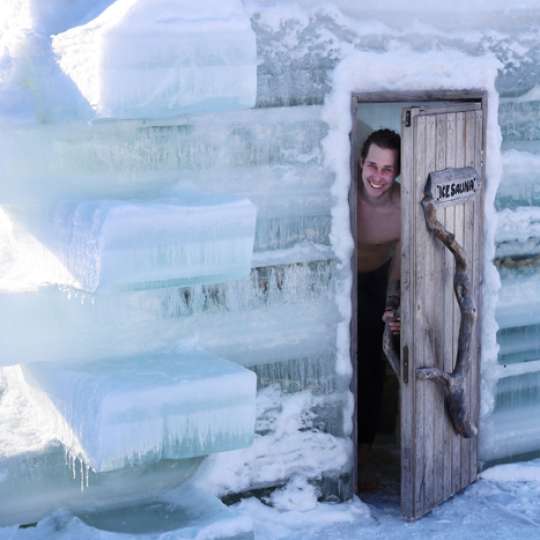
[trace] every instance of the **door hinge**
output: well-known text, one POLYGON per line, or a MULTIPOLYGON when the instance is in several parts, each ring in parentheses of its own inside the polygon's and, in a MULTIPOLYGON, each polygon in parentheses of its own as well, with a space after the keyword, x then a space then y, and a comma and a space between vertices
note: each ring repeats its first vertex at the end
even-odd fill
POLYGON ((402 378, 404 383, 407 384, 409 380, 409 352, 408 345, 403 346, 402 357, 403 358, 402 365, 402 378))
POLYGON ((405 112, 405 116, 404 123, 405 127, 410 127, 411 125, 411 112, 410 110, 406 110, 405 112))

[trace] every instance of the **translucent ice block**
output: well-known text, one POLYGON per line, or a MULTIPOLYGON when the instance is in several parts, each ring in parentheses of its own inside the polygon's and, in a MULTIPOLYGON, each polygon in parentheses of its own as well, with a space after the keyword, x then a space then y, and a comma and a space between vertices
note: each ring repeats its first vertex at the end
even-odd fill
MULTIPOLYGON (((503 163, 503 177, 497 191, 495 204, 498 210, 506 208, 511 208, 540 205, 540 177, 539 173, 540 157, 537 152, 539 148, 533 148, 537 141, 528 143, 528 152, 525 147, 520 150, 513 148, 508 149, 502 153, 503 163)), ((521 147, 522 145, 511 144, 515 146, 521 147)))
POLYGON ((257 82, 257 54, 255 37, 249 17, 240 0, 224 2, 173 0, 161 1, 158 6, 151 0, 118 0, 94 20, 56 36, 53 40, 53 46, 63 70, 75 83, 84 96, 101 116, 142 117, 172 115, 189 111, 216 111, 251 107, 255 105, 257 82))
POLYGON ((335 340, 335 326, 339 320, 338 308, 328 297, 332 289, 332 272, 326 273, 321 267, 320 279, 304 271, 287 273, 283 280, 278 272, 265 272, 258 286, 256 272, 251 280, 226 289, 216 288, 160 289, 90 296, 81 292, 70 296, 57 288, 13 294, 0 294, 0 365, 46 361, 63 363, 91 361, 97 358, 130 356, 172 350, 180 342, 197 342, 211 352, 246 365, 302 356, 319 351, 318 342, 335 340), (304 280, 294 293, 295 279, 304 280), (296 296, 283 296, 283 289, 296 296))
MULTIPOLYGON (((499 120, 501 127, 502 134, 505 140, 534 140, 539 138, 540 132, 537 121, 540 111, 540 102, 538 99, 538 87, 536 87, 536 99, 527 99, 526 96, 512 100, 508 99, 501 103, 499 109, 499 120)), ((529 92, 530 96, 533 93, 529 92)))
POLYGON ((500 330, 522 327, 531 327, 540 324, 540 275, 536 266, 532 266, 528 268, 515 269, 501 268, 500 272, 502 280, 502 286, 498 298, 496 314, 497 322, 500 330))
POLYGON ((198 283, 213 283, 247 277, 250 272, 255 230, 256 209, 249 200, 219 196, 184 194, 173 201, 155 202, 93 201, 66 204, 56 212, 56 226, 59 256, 84 291, 94 292, 98 289, 139 289, 198 283))
POLYGON ((45 515, 58 508, 82 509, 107 507, 113 504, 125 504, 157 495, 165 490, 178 486, 195 471, 205 457, 197 457, 180 460, 163 460, 159 462, 127 467, 120 470, 96 473, 88 468, 78 459, 67 459, 65 450, 55 437, 54 416, 48 417, 31 398, 20 365, 0 369, 0 463, 0 526, 37 521, 45 515))
POLYGON ((34 364, 23 367, 25 379, 30 383, 32 399, 38 403, 44 415, 44 420, 52 423, 56 438, 97 472, 117 469, 129 464, 155 462, 165 458, 178 459, 203 455, 248 446, 252 441, 255 417, 256 376, 252 372, 233 363, 201 351, 184 350, 175 354, 96 361, 82 365, 59 366, 47 363, 34 364))
MULTIPOLYGON (((499 294, 496 316, 499 327, 497 340, 500 347, 497 365, 489 368, 488 378, 493 382, 494 404, 494 411, 482 419, 480 434, 480 456, 483 461, 491 461, 513 457, 540 450, 540 430, 538 426, 538 414, 540 410, 540 312, 540 305, 538 301, 539 281, 537 267, 533 266, 510 269, 505 267, 501 268, 502 287, 499 294)), ((520 229, 514 231, 515 236, 519 237, 520 229)), ((508 234, 513 233, 508 226, 508 234)))
MULTIPOLYGON (((332 172, 323 169, 323 154, 320 142, 329 129, 321 119, 321 108, 314 106, 246 110, 215 114, 190 115, 166 120, 121 120, 84 123, 15 126, 0 133, 3 178, 0 201, 20 204, 30 200, 39 204, 61 198, 103 198, 146 197, 176 185, 195 186, 202 191, 215 190, 230 193, 259 193, 273 196, 287 206, 291 203, 304 203, 309 197, 279 196, 282 190, 325 187, 329 190, 334 178, 332 172)), ((327 194, 325 201, 328 205, 332 198, 327 194)))
MULTIPOLYGON (((73 511, 106 508, 116 505, 127 504, 157 496, 165 490, 178 486, 194 473, 204 458, 200 457, 178 460, 163 460, 159 462, 145 465, 125 467, 119 470, 96 473, 84 466, 80 460, 74 460, 67 464, 64 450, 59 444, 51 445, 41 451, 23 452, 5 459, 0 457, 0 497, 2 501, 0 508, 0 526, 35 522, 59 508, 69 508, 73 511)), ((36 432, 27 432, 27 439, 35 436, 36 432)))
POLYGON ((535 361, 540 359, 540 324, 524 325, 500 329, 497 333, 497 342, 499 346, 499 354, 498 361, 502 364, 511 364, 535 361))
POLYGON ((496 238, 496 257, 522 257, 540 254, 540 208, 532 206, 529 207, 519 207, 512 209, 505 209, 497 213, 498 220, 496 238))
POLYGON ((497 334, 497 340, 499 347, 498 363, 503 365, 529 363, 540 359, 540 304, 538 300, 540 293, 540 281, 537 267, 533 266, 515 269, 501 268, 502 287, 499 294, 496 317, 499 328, 497 334))
MULTIPOLYGON (((236 510, 226 506, 215 496, 205 493, 188 482, 177 489, 166 493, 157 499, 134 505, 120 506, 105 510, 80 513, 78 515, 86 525, 101 530, 133 535, 143 540, 156 538, 155 534, 167 531, 176 538, 190 540, 209 538, 216 540, 253 540, 252 520, 246 515, 242 515, 236 510)), ((73 533, 77 532, 73 522, 73 533)))
POLYGON ((479 455, 481 460, 488 461, 540 451, 540 424, 538 420, 540 409, 539 403, 513 409, 504 409, 498 410, 484 420, 480 427, 480 440, 479 455))

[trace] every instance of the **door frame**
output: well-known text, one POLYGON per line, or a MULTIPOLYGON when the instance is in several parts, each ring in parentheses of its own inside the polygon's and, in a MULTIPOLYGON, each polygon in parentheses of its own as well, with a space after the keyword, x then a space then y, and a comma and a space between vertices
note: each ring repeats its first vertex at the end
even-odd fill
MULTIPOLYGON (((357 441, 358 417, 357 404, 357 361, 358 347, 357 324, 357 296, 358 290, 357 271, 357 165, 360 141, 358 132, 357 109, 363 104, 409 102, 428 102, 432 104, 443 102, 465 103, 470 102, 481 103, 482 109, 483 124, 482 128, 483 148, 485 148, 487 137, 488 107, 488 92, 484 89, 472 88, 474 89, 449 89, 367 92, 352 92, 350 110, 352 126, 349 136, 350 142, 350 168, 351 180, 348 197, 351 229, 354 245, 351 261, 352 280, 351 301, 352 305, 350 329, 351 342, 350 347, 350 358, 353 372, 351 386, 354 398, 353 435, 353 466, 352 481, 354 493, 358 494, 357 441)), ((478 358, 481 358, 481 318, 478 319, 476 331, 478 338, 478 358)), ((486 159, 483 155, 481 171, 481 179, 485 181, 486 159)), ((484 208, 486 188, 483 188, 480 195, 480 208, 484 208)), ((483 258, 480 258, 478 271, 482 277, 484 271, 483 258)), ((479 307, 483 301, 482 289, 479 289, 477 298, 479 307)), ((477 377, 476 392, 480 394, 480 377, 477 377)), ((403 342, 399 348, 402 350, 403 342)))

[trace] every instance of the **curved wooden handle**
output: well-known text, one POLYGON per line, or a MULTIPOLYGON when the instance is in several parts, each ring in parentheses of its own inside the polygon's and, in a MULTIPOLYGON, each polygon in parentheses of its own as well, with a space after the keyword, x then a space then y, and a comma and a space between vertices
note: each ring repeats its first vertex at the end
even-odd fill
POLYGON ((455 258, 454 291, 460 309, 461 317, 459 331, 457 357, 455 367, 451 374, 437 368, 417 368, 416 377, 422 380, 431 380, 439 384, 443 391, 446 409, 455 431, 466 439, 477 435, 478 430, 471 419, 466 395, 465 382, 470 369, 471 361, 471 347, 473 334, 477 313, 472 290, 472 286, 467 271, 466 255, 462 246, 456 241, 455 236, 451 233, 437 220, 435 207, 432 197, 426 185, 422 205, 427 227, 450 251, 455 258))

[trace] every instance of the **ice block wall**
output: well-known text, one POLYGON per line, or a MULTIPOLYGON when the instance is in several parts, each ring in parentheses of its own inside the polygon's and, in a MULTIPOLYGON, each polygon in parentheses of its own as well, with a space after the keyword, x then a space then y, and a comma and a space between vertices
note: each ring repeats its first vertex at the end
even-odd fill
MULTIPOLYGON (((391 53, 394 47, 426 50, 450 47, 471 54, 492 52, 503 62, 497 85, 504 99, 499 113, 504 137, 505 179, 497 200, 501 220, 496 258, 504 281, 499 308, 499 367, 493 371, 494 408, 483 421, 482 459, 487 461, 538 450, 533 412, 539 407, 536 372, 540 338, 534 313, 539 311, 532 294, 537 278, 535 226, 538 196, 535 92, 527 93, 540 83, 537 60, 540 41, 535 35, 539 13, 502 17, 490 13, 457 21, 367 13, 356 19, 333 8, 293 10, 250 2, 241 22, 235 14, 241 2, 218 5, 215 42, 201 33, 174 41, 170 32, 176 21, 183 30, 194 28, 211 3, 198 3, 193 19, 169 17, 173 2, 164 2, 166 17, 151 16, 146 27, 138 9, 129 12, 129 1, 101 2, 95 13, 27 35, 33 38, 0 65, 10 67, 9 88, 0 88, 2 175, 0 194, 0 365, 52 362, 60 365, 174 352, 179 343, 202 347, 209 353, 247 367, 257 374, 258 388, 254 443, 249 449, 217 456, 207 482, 219 495, 275 485, 298 473, 338 483, 351 471, 350 440, 343 434, 349 381, 336 371, 336 335, 340 316, 333 294, 339 270, 331 238, 332 175, 325 166, 321 143, 329 128, 321 119, 321 106, 330 89, 332 70, 351 50, 362 49, 391 53), (251 201, 257 208, 253 255, 248 278, 207 283, 184 283, 158 288, 91 294, 68 285, 69 270, 43 232, 59 201, 128 200, 150 205, 161 197, 175 198, 187 190, 251 201), (160 20, 166 25, 163 44, 156 37, 160 20), (143 31, 141 46, 131 48, 138 31, 143 31), (108 42, 116 54, 99 55, 108 42), (11 117, 23 109, 25 123, 11 117), (204 67, 199 73, 190 63, 194 59, 204 67), (121 29, 124 17, 135 22, 121 29), (211 76, 218 86, 207 85, 211 76)), ((7 378, 0 395, 1 421, 10 435, 9 452, 2 455, 0 478, 31 477, 34 457, 47 472, 47 460, 56 443, 45 435, 38 441, 27 434, 37 427, 18 425, 19 381, 7 378)))
POLYGON ((503 285, 498 300, 497 312, 499 356, 490 374, 489 386, 494 393, 489 414, 484 418, 479 457, 488 463, 501 460, 516 459, 540 453, 540 431, 536 420, 540 406, 540 203, 539 197, 540 179, 537 166, 540 162, 540 143, 537 129, 540 99, 537 82, 531 80, 528 91, 502 100, 499 112, 503 138, 504 177, 496 201, 498 220, 496 252, 496 262, 503 285))
MULTIPOLYGON (((24 504, 26 492, 36 492, 36 475, 44 486, 51 477, 49 454, 58 475, 58 452, 53 453, 59 440, 97 470, 118 466, 119 460, 106 445, 100 447, 80 408, 80 385, 111 391, 111 400, 120 389, 84 376, 83 366, 94 366, 105 358, 120 365, 126 358, 142 359, 174 354, 179 345, 200 349, 255 372, 259 388, 252 446, 224 454, 218 442, 236 432, 233 448, 248 444, 248 425, 232 426, 234 415, 227 397, 215 405, 216 422, 207 419, 209 441, 201 451, 217 452, 218 470, 206 482, 218 495, 281 484, 297 473, 336 484, 350 472, 350 442, 343 434, 343 412, 347 397, 347 382, 335 369, 336 328, 340 317, 332 295, 337 267, 330 241, 332 175, 325 168, 320 144, 327 131, 318 107, 248 109, 247 99, 225 103, 202 101, 191 108, 164 96, 176 86, 173 78, 170 86, 142 107, 139 92, 150 90, 129 83, 126 102, 120 103, 123 91, 99 93, 103 101, 88 100, 95 118, 91 124, 79 121, 12 125, 8 136, 3 136, 5 162, 0 233, 2 238, 1 317, 6 329, 0 343, 0 365, 23 364, 25 376, 55 419, 34 447, 30 437, 14 441, 6 468, 25 471, 34 457, 38 463, 13 507, 24 504), (187 191, 199 193, 199 207, 207 199, 234 201, 214 221, 202 220, 197 235, 212 242, 227 233, 232 216, 238 218, 231 231, 237 233, 254 213, 237 202, 249 200, 257 212, 250 269, 209 280, 161 281, 159 289, 148 282, 129 288, 101 287, 84 277, 69 260, 91 259, 89 276, 106 276, 105 250, 94 242, 107 236, 87 234, 107 214, 114 229, 120 221, 107 211, 121 200, 120 209, 144 210, 160 201, 179 201, 187 191), (69 248, 61 250, 46 225, 56 221, 69 248), (74 241, 69 225, 76 214, 84 242, 74 241), (59 202, 68 210, 58 215, 59 202)), ((189 55, 225 64, 236 82, 243 74, 231 65, 232 59, 240 62, 251 49, 240 39, 238 52, 194 40, 189 55)), ((54 38, 54 47, 64 69, 82 32, 82 51, 88 51, 86 39, 97 27, 90 21, 85 27, 54 38)), ((145 63, 114 67, 142 75, 150 64, 170 65, 169 50, 156 51, 157 40, 148 35, 145 63)), ((141 272, 141 263, 111 264, 113 282, 141 272)), ((141 244, 144 252, 146 228, 138 226, 130 247, 115 235, 114 244, 119 251, 141 244)), ((166 206, 146 215, 153 230, 167 217, 166 206)), ((164 251, 174 253, 178 241, 172 233, 159 236, 164 251)), ((85 497, 92 501, 92 485, 99 484, 103 473, 90 471, 85 497)), ((6 396, 24 394, 20 381, 8 379, 6 396)), ((241 257, 227 248, 219 265, 238 263, 241 257)), ((200 391, 201 399, 216 400, 221 393, 208 387, 200 391)), ((87 99, 78 76, 66 68, 64 73, 87 99)), ((114 43, 128 49, 133 35, 120 33, 114 43)), ((103 80, 113 88, 118 76, 105 68, 103 80)), ((226 80, 227 88, 233 93, 244 88, 226 80)), ((167 456, 176 462, 183 454, 173 449, 167 456)), ((236 393, 236 381, 221 390, 236 393)), ((148 424, 154 429, 166 429, 154 419, 148 424)), ((132 444, 119 454, 129 457, 132 444)), ((191 276, 201 277, 201 268, 191 276)), ((104 405, 95 410, 111 411, 104 405)))
MULTIPOLYGON (((213 283, 195 283, 149 290, 111 291, 92 294, 40 281, 32 269, 19 263, 29 259, 35 244, 19 241, 26 233, 39 243, 39 228, 19 217, 19 206, 12 203, 5 211, 6 235, 27 254, 19 260, 14 253, 10 265, 12 276, 19 275, 18 286, 25 280, 28 287, 0 296, 9 330, 2 335, 2 362, 90 362, 99 357, 114 358, 173 349, 179 341, 193 343, 217 355, 248 367, 258 375, 259 391, 254 456, 247 453, 241 462, 224 462, 221 470, 250 469, 250 474, 235 474, 219 488, 220 494, 276 484, 307 468, 303 453, 319 456, 307 470, 311 478, 338 478, 349 470, 349 444, 343 436, 343 412, 348 382, 335 372, 336 327, 340 317, 333 299, 336 266, 330 240, 332 175, 324 167, 320 143, 328 130, 320 118, 321 107, 266 108, 218 115, 193 115, 166 121, 110 121, 92 126, 76 125, 68 134, 53 126, 49 128, 19 127, 13 136, 33 147, 43 159, 45 173, 38 182, 15 143, 9 165, 23 182, 14 188, 13 202, 25 188, 34 196, 33 187, 44 190, 43 184, 71 199, 104 200, 135 196, 144 202, 165 191, 173 199, 189 188, 216 197, 248 198, 258 209, 250 274, 247 278, 213 283), (298 416, 285 433, 275 431, 281 417, 298 416), (40 145, 42 129, 56 133, 49 146, 46 138, 40 145), (300 406, 289 405, 288 397, 302 395, 300 406), (232 479, 244 478, 239 486, 232 479)), ((27 205, 33 209, 38 204, 31 200, 27 205)), ((44 199, 53 199, 49 190, 44 199)))

